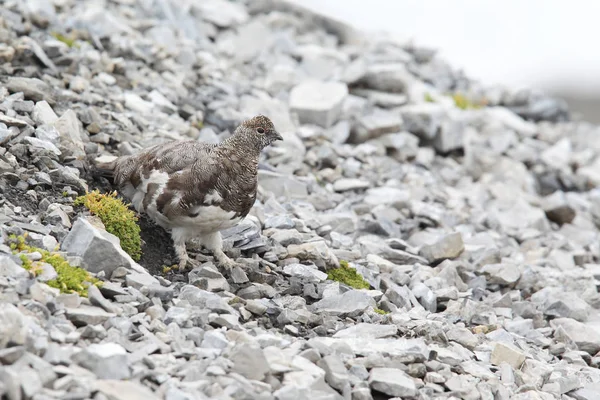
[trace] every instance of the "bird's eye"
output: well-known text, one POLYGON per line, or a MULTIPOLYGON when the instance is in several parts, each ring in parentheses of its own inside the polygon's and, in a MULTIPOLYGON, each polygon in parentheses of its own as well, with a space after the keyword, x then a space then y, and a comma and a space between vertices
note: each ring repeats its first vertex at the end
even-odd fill
POLYGON ((264 134, 265 132, 266 131, 262 128, 257 128, 257 132, 260 134, 264 134))

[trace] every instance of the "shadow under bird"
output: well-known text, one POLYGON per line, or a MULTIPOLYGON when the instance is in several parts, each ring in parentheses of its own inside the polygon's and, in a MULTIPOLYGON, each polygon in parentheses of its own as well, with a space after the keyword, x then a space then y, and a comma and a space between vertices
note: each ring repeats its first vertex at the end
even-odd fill
POLYGON ((197 265, 197 261, 189 257, 186 248, 186 243, 192 242, 211 251, 220 265, 228 269, 237 264, 223 252, 222 239, 220 231, 234 226, 247 216, 255 202, 258 183, 258 162, 261 151, 274 142, 283 139, 267 116, 258 115, 241 123, 230 137, 217 144, 191 140, 170 142, 149 147, 136 154, 121 156, 109 162, 97 162, 96 167, 102 175, 112 178, 119 191, 127 198, 138 213, 145 213, 156 223, 170 232, 181 271, 189 264, 193 267, 197 265))

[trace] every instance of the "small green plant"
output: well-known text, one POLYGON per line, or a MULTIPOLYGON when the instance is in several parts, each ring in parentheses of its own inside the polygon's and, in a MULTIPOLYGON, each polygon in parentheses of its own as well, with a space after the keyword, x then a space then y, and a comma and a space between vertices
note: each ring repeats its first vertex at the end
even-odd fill
POLYGON ((431 94, 427 92, 426 94, 425 92, 424 98, 425 102, 429 102, 431 103, 435 102, 434 98, 431 95, 431 94))
POLYGON ((389 313, 384 310, 377 308, 373 309, 375 310, 373 311, 377 313, 377 314, 384 315, 388 314, 389 313))
POLYGON ((340 263, 340 267, 331 270, 327 272, 328 279, 340 282, 352 287, 356 289, 370 289, 370 284, 364 280, 364 279, 361 275, 357 273, 356 269, 349 266, 347 261, 342 260, 340 263))
POLYGON ((116 197, 116 191, 106 194, 101 194, 97 189, 82 196, 77 197, 74 203, 76 205, 83 205, 94 215, 98 216, 103 223, 107 232, 111 233, 119 238, 122 249, 130 255, 135 261, 139 261, 141 257, 141 247, 140 228, 137 223, 138 219, 135 213, 128 208, 129 204, 125 204, 122 200, 116 197))
POLYGON ((57 32, 52 32, 51 35, 56 39, 64 43, 70 48, 74 47, 76 39, 71 35, 69 37, 61 33, 57 32))
POLYGON ((464 95, 460 93, 453 93, 451 96, 454 101, 455 105, 459 108, 464 110, 469 109, 479 109, 485 106, 486 105, 486 101, 484 100, 478 103, 475 103, 470 100, 464 95))
POLYGON ((27 233, 22 236, 10 235, 9 238, 10 247, 14 254, 22 253, 18 255, 22 262, 23 268, 31 272, 34 276, 38 276, 42 271, 41 264, 45 263, 52 265, 57 274, 57 278, 46 282, 50 287, 58 288, 62 293, 78 293, 80 296, 87 297, 88 290, 86 283, 98 286, 102 285, 101 281, 91 276, 89 272, 82 268, 71 266, 58 252, 50 252, 46 250, 34 247, 26 244, 26 239, 27 233), (27 253, 39 252, 42 256, 39 261, 32 261, 22 252, 27 253))

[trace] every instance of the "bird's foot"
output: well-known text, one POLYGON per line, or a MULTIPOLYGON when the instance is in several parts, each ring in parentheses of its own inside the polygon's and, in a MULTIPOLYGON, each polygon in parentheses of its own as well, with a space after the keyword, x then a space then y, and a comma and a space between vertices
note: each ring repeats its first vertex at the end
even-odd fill
POLYGON ((239 265, 238 263, 234 261, 225 254, 225 253, 221 251, 219 252, 215 252, 215 258, 216 258, 219 265, 223 268, 227 270, 230 270, 239 265))
POLYGON ((190 270, 200 266, 200 262, 197 260, 189 256, 184 245, 175 245, 175 252, 179 260, 178 268, 181 273, 187 268, 185 267, 190 267, 190 270))

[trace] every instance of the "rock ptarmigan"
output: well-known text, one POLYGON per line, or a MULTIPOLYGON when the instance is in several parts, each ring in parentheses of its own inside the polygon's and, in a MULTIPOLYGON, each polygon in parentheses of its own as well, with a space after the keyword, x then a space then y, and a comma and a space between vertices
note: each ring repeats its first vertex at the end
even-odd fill
POLYGON ((196 265, 195 260, 189 259, 185 243, 192 240, 211 251, 221 266, 230 268, 236 264, 223 251, 220 231, 234 226, 246 217, 255 202, 258 182, 257 175, 259 157, 262 150, 277 140, 283 140, 270 119, 261 114, 241 123, 230 137, 218 144, 206 143, 193 140, 171 142, 150 147, 137 154, 121 156, 109 162, 97 163, 96 168, 105 176, 112 177, 119 190, 131 203, 138 213, 145 213, 157 224, 170 231, 181 271, 187 264, 196 265))

